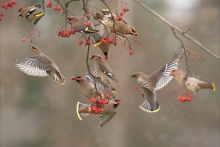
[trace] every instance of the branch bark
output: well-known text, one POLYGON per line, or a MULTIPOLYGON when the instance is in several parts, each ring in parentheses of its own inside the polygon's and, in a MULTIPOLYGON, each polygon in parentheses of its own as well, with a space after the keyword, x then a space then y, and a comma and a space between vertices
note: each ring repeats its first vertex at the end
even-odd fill
POLYGON ((219 56, 215 54, 205 47, 199 42, 195 40, 195 39, 190 36, 186 34, 187 33, 181 30, 175 26, 173 25, 157 13, 153 10, 148 7, 143 3, 139 0, 133 0, 136 1, 138 3, 144 8, 157 17, 173 29, 174 29, 180 33, 181 35, 190 40, 194 43, 198 45, 201 49, 205 51, 214 57, 218 59, 220 59, 220 56, 219 56))

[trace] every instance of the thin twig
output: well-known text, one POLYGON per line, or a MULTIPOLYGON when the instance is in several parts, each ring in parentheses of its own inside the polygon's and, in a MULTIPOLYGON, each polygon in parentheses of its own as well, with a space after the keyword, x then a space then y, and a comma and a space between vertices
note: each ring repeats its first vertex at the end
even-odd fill
POLYGON ((186 49, 184 44, 181 38, 178 37, 174 29, 175 28, 171 28, 176 39, 178 39, 181 43, 182 46, 180 47, 183 48, 184 52, 185 59, 186 67, 188 73, 191 73, 188 67, 189 67, 186 53, 186 49))
POLYGON ((145 8, 147 10, 160 19, 169 26, 177 31, 186 38, 190 40, 199 46, 200 46, 201 50, 202 49, 211 55, 218 59, 220 59, 220 56, 217 55, 213 53, 208 49, 205 47, 200 43, 190 36, 186 34, 186 33, 175 26, 171 24, 171 23, 166 20, 161 16, 153 10, 148 7, 143 3, 139 0, 133 0, 135 1, 145 8))
POLYGON ((44 4, 44 0, 42 0, 42 4, 44 15, 45 13, 45 9, 44 4))

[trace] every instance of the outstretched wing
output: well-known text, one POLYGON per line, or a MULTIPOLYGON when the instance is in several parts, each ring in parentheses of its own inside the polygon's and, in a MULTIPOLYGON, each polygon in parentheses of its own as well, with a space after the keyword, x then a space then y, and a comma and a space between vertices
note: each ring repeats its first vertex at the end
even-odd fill
POLYGON ((116 112, 112 112, 114 113, 111 113, 107 115, 100 115, 99 117, 100 121, 100 125, 99 128, 100 128, 110 121, 116 114, 116 112))
POLYGON ((154 89, 157 90, 162 88, 167 85, 169 81, 174 77, 172 76, 170 76, 170 72, 174 70, 177 70, 178 68, 179 62, 178 64, 179 60, 179 55, 177 54, 175 54, 172 60, 168 62, 168 63, 158 70, 154 72, 154 73, 149 76, 149 79, 153 81, 154 81, 155 85, 153 85, 154 89))
POLYGON ((49 75, 52 69, 51 65, 49 63, 43 62, 40 60, 38 59, 41 57, 35 56, 31 57, 30 57, 22 59, 14 60, 17 62, 15 63, 17 68, 26 74, 33 76, 37 76, 44 77, 49 75))

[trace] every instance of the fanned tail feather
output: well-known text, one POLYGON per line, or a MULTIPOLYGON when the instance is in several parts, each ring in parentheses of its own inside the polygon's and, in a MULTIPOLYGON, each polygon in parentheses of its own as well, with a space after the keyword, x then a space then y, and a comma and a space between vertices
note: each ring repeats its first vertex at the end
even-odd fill
POLYGON ((54 74, 54 81, 55 81, 61 85, 64 85, 65 84, 65 80, 64 76, 59 73, 60 74, 54 74))
POLYGON ((154 113, 159 111, 160 110, 160 106, 158 102, 156 100, 155 108, 151 108, 150 104, 146 99, 144 102, 140 107, 142 110, 150 113, 154 113))
POLYGON ((90 114, 88 113, 84 113, 80 112, 81 110, 86 109, 89 107, 87 106, 89 105, 85 104, 78 102, 76 108, 76 112, 79 119, 82 120, 82 118, 87 116, 90 114))

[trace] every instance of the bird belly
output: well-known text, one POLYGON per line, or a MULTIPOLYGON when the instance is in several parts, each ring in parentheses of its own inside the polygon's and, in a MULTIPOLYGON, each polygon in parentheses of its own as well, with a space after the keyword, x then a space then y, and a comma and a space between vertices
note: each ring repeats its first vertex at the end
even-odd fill
POLYGON ((195 93, 196 92, 197 92, 200 88, 196 82, 189 82, 188 79, 185 83, 187 89, 195 93))

